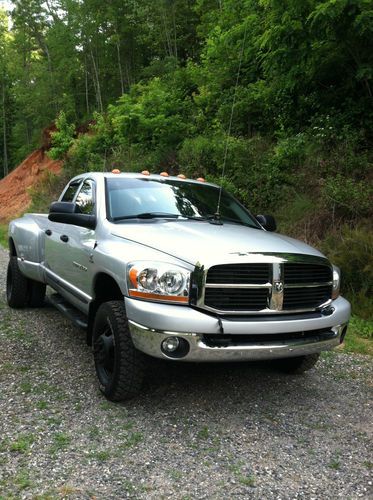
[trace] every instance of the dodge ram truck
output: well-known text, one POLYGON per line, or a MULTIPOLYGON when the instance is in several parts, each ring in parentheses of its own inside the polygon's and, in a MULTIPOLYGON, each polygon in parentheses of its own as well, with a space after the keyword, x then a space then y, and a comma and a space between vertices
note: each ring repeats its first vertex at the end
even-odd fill
POLYGON ((9 242, 10 258, 7 273, 7 303, 14 308, 42 306, 48 285, 54 291, 47 296, 50 302, 87 332, 87 341, 92 347, 95 367, 101 391, 109 400, 125 400, 140 391, 148 356, 176 361, 215 362, 273 360, 283 372, 302 373, 315 365, 321 351, 330 349, 343 342, 350 315, 350 305, 340 294, 340 271, 319 251, 300 241, 275 233, 276 225, 272 216, 259 215, 255 217, 236 199, 220 187, 200 179, 190 180, 182 176, 155 175, 145 171, 140 174, 112 172, 88 173, 74 177, 64 189, 58 201, 51 204, 49 214, 27 214, 9 224, 9 242))

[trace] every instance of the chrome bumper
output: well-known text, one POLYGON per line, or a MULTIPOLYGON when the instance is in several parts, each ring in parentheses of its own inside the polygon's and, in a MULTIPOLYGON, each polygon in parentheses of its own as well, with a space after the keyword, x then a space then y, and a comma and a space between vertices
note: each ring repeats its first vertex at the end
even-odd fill
POLYGON ((175 336, 183 339, 189 343, 189 352, 184 356, 176 359, 181 361, 204 362, 218 362, 256 360, 266 360, 306 355, 320 352, 324 350, 329 350, 339 345, 347 327, 347 323, 342 324, 331 328, 327 339, 313 338, 305 338, 277 341, 265 341, 265 335, 263 335, 263 342, 236 344, 226 346, 211 346, 206 343, 209 337, 199 333, 188 333, 156 330, 139 324, 129 319, 129 326, 133 343, 137 349, 151 356, 166 359, 175 359, 173 356, 165 354, 160 347, 164 339, 175 336))

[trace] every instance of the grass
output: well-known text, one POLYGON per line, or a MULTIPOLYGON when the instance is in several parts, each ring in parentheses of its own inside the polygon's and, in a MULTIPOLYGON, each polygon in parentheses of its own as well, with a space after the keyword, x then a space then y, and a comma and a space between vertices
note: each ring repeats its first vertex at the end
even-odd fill
POLYGON ((352 316, 345 339, 342 349, 342 351, 346 352, 364 354, 373 356, 373 321, 369 320, 365 320, 361 318, 356 316, 352 316))
POLYGON ((33 434, 26 434, 19 436, 16 440, 11 443, 9 448, 11 452, 15 452, 19 453, 24 454, 28 452, 35 439, 33 434))
POLYGON ((71 437, 66 434, 61 432, 57 432, 53 437, 53 444, 51 448, 51 453, 53 454, 59 451, 63 450, 67 448, 71 442, 71 437))
POLYGON ((0 224, 0 246, 1 244, 4 248, 8 248, 8 225, 2 224, 0 224))

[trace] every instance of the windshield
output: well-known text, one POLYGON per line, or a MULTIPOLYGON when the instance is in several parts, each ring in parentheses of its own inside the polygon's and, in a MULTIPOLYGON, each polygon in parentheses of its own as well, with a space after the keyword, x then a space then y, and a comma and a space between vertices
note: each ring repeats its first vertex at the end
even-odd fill
MULTIPOLYGON (((178 219, 213 220, 216 212, 219 195, 219 188, 212 186, 170 179, 128 178, 106 178, 107 212, 108 219, 115 222, 124 221, 129 219, 161 217, 178 219)), ((261 227, 244 207, 233 197, 223 190, 220 205, 220 216, 222 222, 227 221, 248 225, 257 228, 261 227)))

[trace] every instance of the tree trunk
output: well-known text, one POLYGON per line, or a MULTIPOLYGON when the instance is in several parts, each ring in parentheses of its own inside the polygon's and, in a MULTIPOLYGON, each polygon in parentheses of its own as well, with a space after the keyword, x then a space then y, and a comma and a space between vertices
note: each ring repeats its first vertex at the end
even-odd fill
POLYGON ((101 112, 103 112, 103 106, 102 102, 101 89, 99 79, 98 71, 96 62, 93 53, 91 48, 90 51, 96 82, 96 86, 97 100, 100 113, 101 112))
POLYGON ((120 79, 121 89, 121 93, 123 96, 124 92, 124 84, 122 67, 121 62, 120 52, 119 35, 117 34, 116 44, 117 54, 118 66, 120 79))
POLYGON ((5 96, 5 79, 3 79, 2 88, 2 104, 3 126, 3 174, 4 178, 8 173, 8 164, 7 143, 7 136, 6 117, 5 96))

